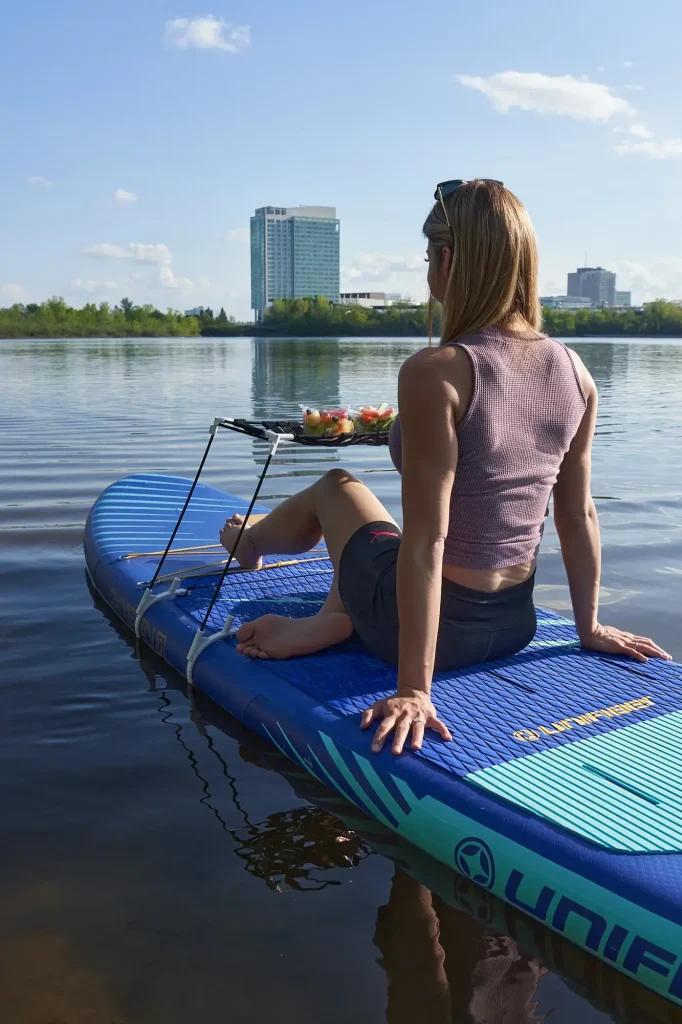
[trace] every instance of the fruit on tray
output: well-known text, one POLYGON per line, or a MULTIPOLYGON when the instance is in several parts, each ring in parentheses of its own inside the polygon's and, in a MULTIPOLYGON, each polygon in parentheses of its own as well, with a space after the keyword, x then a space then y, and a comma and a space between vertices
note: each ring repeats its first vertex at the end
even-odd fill
POLYGON ((317 436, 325 436, 329 437, 353 433, 355 429, 355 422, 352 415, 347 409, 323 410, 309 408, 304 411, 303 424, 305 434, 317 436))
POLYGON ((384 403, 378 408, 371 406, 362 407, 356 417, 356 430, 360 433, 375 433, 388 431, 396 417, 396 412, 395 408, 384 403))

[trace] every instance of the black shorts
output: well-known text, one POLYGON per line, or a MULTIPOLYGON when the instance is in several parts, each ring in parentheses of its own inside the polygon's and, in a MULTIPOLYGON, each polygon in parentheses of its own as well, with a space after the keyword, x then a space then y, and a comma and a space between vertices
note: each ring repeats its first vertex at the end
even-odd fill
MULTIPOLYGON (((490 660, 508 657, 526 647, 535 635, 537 623, 533 597, 534 575, 525 582, 493 593, 483 592, 464 587, 443 578, 440 621, 435 671, 442 672, 490 660)), ((390 522, 374 522, 362 526, 350 538, 342 553, 339 571, 340 595, 359 637, 370 651, 387 662, 398 665, 398 615, 396 589, 396 567, 401 538, 399 529, 390 522)))

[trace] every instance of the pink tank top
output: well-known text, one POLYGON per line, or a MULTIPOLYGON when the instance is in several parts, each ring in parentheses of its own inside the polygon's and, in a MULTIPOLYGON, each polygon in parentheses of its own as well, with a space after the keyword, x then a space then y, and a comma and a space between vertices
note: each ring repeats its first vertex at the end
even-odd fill
MULTIPOLYGON (((545 336, 516 337, 492 327, 454 343, 466 351, 472 363, 474 384, 470 405, 457 428, 459 457, 451 496, 449 530, 445 543, 444 561, 455 567, 490 570, 530 561, 536 556, 548 511, 549 498, 561 464, 585 412, 586 398, 573 360, 564 344, 545 336)), ((400 423, 396 419, 389 437, 390 454, 397 469, 401 470, 402 450, 400 423)))

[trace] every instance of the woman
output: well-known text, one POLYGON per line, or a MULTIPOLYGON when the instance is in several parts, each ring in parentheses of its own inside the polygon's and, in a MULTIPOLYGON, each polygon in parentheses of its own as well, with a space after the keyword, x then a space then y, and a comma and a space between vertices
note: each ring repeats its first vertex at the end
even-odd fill
MULTIPOLYGON (((525 208, 500 182, 481 179, 440 183, 425 226, 430 294, 442 304, 440 347, 420 350, 402 365, 398 384, 400 417, 391 431, 391 455, 402 476, 403 533, 375 496, 346 470, 333 470, 246 530, 234 555, 243 567, 258 568, 263 554, 306 552, 324 537, 335 571, 329 597, 316 617, 295 620, 269 614, 240 627, 237 650, 250 657, 283 658, 317 651, 347 639, 355 629, 370 651, 398 666, 397 693, 363 712, 362 728, 380 718, 371 749, 378 751, 393 731, 392 752, 399 754, 411 733, 411 749, 420 749, 426 727, 452 738, 429 698, 433 673, 517 653, 532 640, 536 627, 533 591, 536 559, 550 494, 554 492, 554 517, 566 569, 578 634, 584 648, 646 660, 648 656, 670 657, 650 639, 599 624, 597 616, 600 573, 600 544, 597 514, 590 492, 591 451, 598 397, 590 374, 576 354, 540 332, 535 233, 525 208)), ((237 515, 227 522, 219 537, 229 551, 234 547, 242 520, 237 515)))

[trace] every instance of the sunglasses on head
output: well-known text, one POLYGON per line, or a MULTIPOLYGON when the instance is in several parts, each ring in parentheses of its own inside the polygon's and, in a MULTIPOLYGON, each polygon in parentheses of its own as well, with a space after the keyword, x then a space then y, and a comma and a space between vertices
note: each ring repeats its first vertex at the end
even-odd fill
MULTIPOLYGON (((461 179, 452 179, 437 184, 434 194, 434 200, 440 201, 448 227, 451 228, 444 200, 454 193, 460 186, 469 183, 465 180, 461 179)), ((503 182, 496 179, 477 179, 475 180, 486 181, 502 186, 503 182)))

